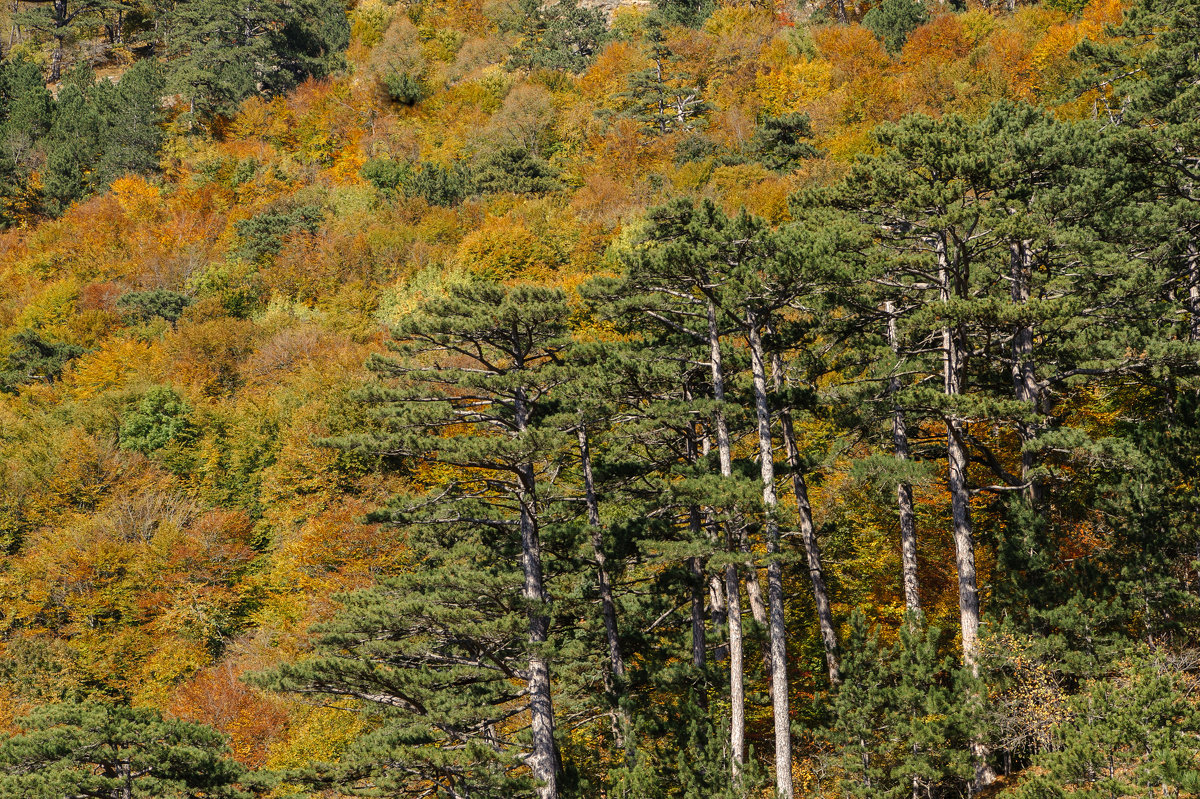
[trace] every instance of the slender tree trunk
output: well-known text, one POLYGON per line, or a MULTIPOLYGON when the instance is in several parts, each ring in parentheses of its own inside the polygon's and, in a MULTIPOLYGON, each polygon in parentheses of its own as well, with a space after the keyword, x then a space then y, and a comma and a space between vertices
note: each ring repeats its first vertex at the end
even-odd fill
POLYGON ((592 546, 597 570, 597 578, 609 657, 614 694, 618 698, 615 721, 617 746, 625 750, 631 761, 636 753, 628 733, 632 725, 626 709, 620 705, 619 698, 624 695, 625 667, 620 645, 614 599, 603 544, 603 530, 601 523, 592 467, 589 441, 586 426, 581 423, 577 430, 589 525, 591 529, 592 546))
MULTIPOLYGON (((1012 353, 1013 358, 1012 375, 1015 398, 1030 407, 1031 412, 1037 410, 1039 395, 1033 361, 1034 336, 1032 327, 1026 323, 1017 323, 1013 330, 1012 353)), ((1012 302, 1019 307, 1028 304, 1031 296, 1033 257, 1030 241, 1012 242, 1010 248, 1010 277, 1012 302)), ((1022 419, 1017 426, 1021 446, 1022 480, 1025 484, 1024 497, 1032 506, 1040 503, 1042 492, 1040 482, 1032 477, 1032 472, 1035 467, 1035 458, 1030 446, 1037 434, 1036 426, 1022 419)))
POLYGON ((744 738, 745 720, 744 672, 742 638, 741 611, 737 570, 735 565, 729 564, 725 569, 727 611, 729 639, 731 721, 730 747, 731 757, 731 773, 735 783, 741 776, 745 760, 745 742, 744 738))
MULTIPOLYGON (((965 663, 977 672, 977 643, 979 623, 979 608, 967 471, 968 462, 966 446, 967 426, 952 406, 945 415, 948 455, 949 489, 951 496, 953 533, 956 550, 962 647, 965 663)), ((949 322, 942 328, 943 372, 944 393, 948 397, 956 397, 963 392, 964 353, 959 331, 949 322)), ((947 304, 953 296, 952 276, 943 233, 937 237, 941 300, 947 304)))
POLYGON ((967 474, 968 461, 965 440, 967 425, 951 413, 946 418, 949 472, 949 488, 951 495, 953 532, 956 549, 956 564, 958 575, 961 632, 964 660, 973 671, 977 670, 977 643, 979 623, 979 608, 967 474))
POLYGON ((848 20, 846 11, 845 0, 835 0, 836 18, 838 23, 843 24, 847 24, 848 20))
MULTIPOLYGON (((917 556, 916 523, 912 487, 906 480, 900 480, 897 484, 897 502, 900 524, 903 586, 907 613, 912 631, 916 632, 921 615, 921 610, 917 556)), ((903 464, 909 460, 909 447, 905 412, 895 399, 901 388, 900 378, 894 374, 889 381, 889 393, 893 398, 892 415, 894 457, 903 464)), ((898 354, 899 346, 895 310, 892 301, 887 301, 884 308, 887 315, 887 337, 889 345, 894 355, 898 354)), ((918 799, 920 794, 920 781, 914 774, 911 778, 911 799, 918 799)), ((912 744, 913 755, 918 755, 920 751, 919 745, 912 744)))
POLYGON ((66 26, 68 22, 68 12, 66 0, 54 0, 53 7, 54 11, 55 29, 53 36, 55 44, 51 62, 50 83, 60 82, 62 70, 64 40, 66 35, 66 26))
MULTIPOLYGON (((705 574, 703 565, 700 558, 693 556, 687 559, 687 567, 691 577, 690 600, 692 635, 692 653, 693 665, 699 674, 703 676, 706 663, 706 631, 704 609, 705 574)), ((688 507, 688 522, 691 539, 694 544, 702 539, 702 519, 699 506, 693 504, 688 507)), ((697 437, 694 425, 689 421, 685 443, 686 461, 692 466, 699 461, 697 437)), ((707 706, 707 692, 703 685, 700 695, 702 705, 707 706)), ((683 396, 686 402, 691 399, 691 395, 685 384, 683 396)))
MULTIPOLYGON (((544 608, 547 598, 544 587, 540 543, 536 512, 536 484, 533 464, 523 464, 518 468, 521 542, 522 552, 521 563, 524 577, 523 598, 528 606, 530 648, 527 689, 530 701, 532 748, 529 763, 534 777, 540 784, 538 790, 539 799, 558 799, 557 779, 559 768, 549 670, 542 648, 548 640, 549 620, 544 608)), ((519 392, 513 405, 517 430, 524 433, 528 422, 528 412, 523 392, 519 392)))
POLYGON ((1192 343, 1200 342, 1200 252, 1194 244, 1189 244, 1187 248, 1187 262, 1188 270, 1190 323, 1189 336, 1192 343))
MULTIPOLYGON (((824 578, 820 549, 815 532, 805 478, 801 470, 800 457, 790 409, 786 405, 778 411, 788 464, 792 475, 792 484, 796 505, 802 541, 805 548, 811 585, 817 612, 818 625, 824 649, 828 675, 833 686, 840 684, 839 664, 837 653, 837 642, 829 597, 824 578)), ((773 386, 776 393, 781 394, 784 389, 784 382, 782 360, 778 352, 771 352, 773 386)))
MULTIPOLYGON (((687 560, 687 566, 692 579, 691 592, 692 657, 695 668, 702 671, 706 664, 706 628, 704 612, 704 598, 705 576, 699 558, 692 557, 687 560)), ((700 526, 698 511, 694 523, 694 529, 698 530, 700 526)))
POLYGON ((786 635, 782 563, 780 557, 780 538, 777 513, 777 500, 774 469, 774 453, 768 404, 764 350, 761 337, 760 321, 752 311, 747 311, 748 339, 751 351, 752 377, 758 433, 761 475, 766 521, 768 556, 767 572, 769 608, 769 643, 771 667, 772 703, 775 739, 776 792, 779 799, 792 799, 793 793, 789 695, 787 668, 786 635))
MULTIPOLYGON (((737 568, 731 564, 726 567, 726 596, 730 658, 731 732, 731 772, 735 779, 740 776, 745 758, 744 731, 744 676, 740 601, 737 568)), ((722 478, 732 478, 731 444, 724 409, 724 378, 715 303, 711 298, 707 298, 707 317, 713 392, 717 405, 713 419, 722 478)), ((726 543, 731 552, 735 545, 733 531, 729 530, 726 543)))
MULTIPOLYGON (((980 616, 969 489, 967 476, 968 460, 966 443, 967 425, 951 404, 944 418, 947 435, 948 469, 948 485, 951 496, 952 522, 958 580, 961 635, 964 661, 974 676, 978 677, 978 635, 980 616)), ((959 327, 948 322, 942 329, 944 394, 953 402, 965 389, 965 347, 959 327)), ((947 304, 954 295, 958 277, 952 274, 944 234, 938 233, 936 240, 939 269, 941 301, 947 304)), ((995 775, 988 763, 989 751, 982 739, 976 737, 971 744, 975 769, 974 791, 978 790, 994 781, 995 775)))
MULTIPOLYGON (((914 619, 920 615, 921 611, 917 555, 916 522, 912 486, 906 481, 902 480, 897 483, 897 502, 899 514, 904 595, 908 614, 914 619)), ((893 446, 896 460, 903 463, 909 460, 909 447, 904 409, 893 399, 893 446)), ((888 315, 887 328, 888 343, 894 354, 898 352, 899 346, 894 306, 889 300, 884 307, 888 315)), ((889 394, 895 397, 901 389, 899 377, 893 375, 889 382, 889 394)))
MULTIPOLYGON (((718 572, 710 575, 708 584, 709 592, 710 612, 713 628, 718 631, 727 633, 727 606, 725 595, 725 585, 723 573, 718 572)), ((727 634, 718 643, 714 650, 714 662, 724 662, 729 656, 728 638, 727 634)), ((715 522, 710 516, 707 525, 711 539, 715 540, 719 537, 715 522)))
MULTIPOLYGON (((762 590, 757 567, 754 562, 749 541, 744 530, 739 543, 742 552, 748 557, 744 563, 745 571, 744 581, 749 606, 757 628, 756 642, 760 645, 764 643, 760 633, 769 629, 769 618, 768 605, 762 590)), ((772 681, 773 665, 770 654, 769 643, 764 646, 760 646, 764 671, 767 681, 768 693, 772 694, 774 689, 772 681)))
POLYGON ((577 432, 585 489, 585 494, 589 524, 592 531, 592 547, 597 569, 597 576, 602 608, 602 613, 609 653, 610 667, 615 680, 618 684, 625 679, 625 666, 619 641, 615 605, 603 547, 603 538, 597 498, 594 482, 589 442, 586 427, 582 424, 577 428, 577 432))

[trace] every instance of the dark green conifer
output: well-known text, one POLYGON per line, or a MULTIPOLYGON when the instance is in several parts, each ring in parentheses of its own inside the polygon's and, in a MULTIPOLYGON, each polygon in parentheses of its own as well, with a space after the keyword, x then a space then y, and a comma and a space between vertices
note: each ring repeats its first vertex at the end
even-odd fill
POLYGON ((0 796, 4 799, 60 799, 65 796, 84 796, 99 799, 194 799, 201 796, 216 799, 248 799, 249 795, 237 786, 244 770, 228 757, 227 745, 220 733, 202 725, 166 718, 151 708, 132 708, 96 702, 44 705, 15 723, 21 731, 0 745, 0 796))

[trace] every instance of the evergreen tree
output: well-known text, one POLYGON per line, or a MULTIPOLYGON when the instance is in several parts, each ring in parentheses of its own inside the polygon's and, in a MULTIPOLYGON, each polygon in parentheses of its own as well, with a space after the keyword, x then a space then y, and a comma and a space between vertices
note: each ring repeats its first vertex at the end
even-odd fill
POLYGON ((54 47, 49 78, 51 83, 56 83, 62 78, 66 43, 81 29, 85 29, 85 23, 103 11, 118 4, 112 0, 29 0, 14 21, 23 26, 50 34, 54 40, 54 47))
POLYGON ((93 94, 100 118, 102 154, 95 168, 95 182, 102 186, 125 174, 148 174, 159 170, 159 153, 163 142, 165 113, 162 107, 162 97, 165 92, 165 81, 161 67, 151 60, 143 60, 130 67, 114 85, 105 81, 94 87, 93 94))
POLYGON ((123 294, 116 301, 115 306, 132 319, 143 322, 158 318, 174 323, 179 319, 185 309, 192 304, 192 298, 181 293, 165 289, 155 289, 148 291, 134 291, 123 294))
POLYGON ((688 131, 697 127, 711 106, 703 97, 704 87, 692 84, 677 74, 676 63, 677 59, 668 46, 663 20, 651 15, 645 23, 645 42, 652 65, 629 76, 627 90, 622 93, 626 114, 643 124, 652 134, 663 135, 673 131, 688 131))
POLYGON ((1172 795, 1189 794, 1200 790, 1200 747, 1196 742, 1200 726, 1200 716, 1181 681, 1178 666, 1159 658, 1142 656, 1125 660, 1113 676, 1092 681, 1071 701, 1070 718, 1054 729, 1056 747, 1038 759, 1036 771, 1014 794, 1020 799, 1096 799, 1151 794, 1172 795))
POLYGON ((84 91, 73 83, 62 90, 54 106, 54 120, 44 142, 46 161, 43 173, 43 191, 45 208, 52 215, 61 215, 70 204, 84 197, 94 185, 94 169, 99 159, 101 148, 100 118, 84 91))
POLYGON ((547 4, 534 0, 520 0, 518 18, 515 31, 522 39, 508 59, 508 68, 549 69, 578 73, 584 70, 603 44, 607 35, 605 15, 600 8, 582 8, 577 0, 560 0, 547 4))
MULTIPOLYGON (((557 179, 558 173, 545 161, 521 146, 501 148, 481 159, 472 177, 475 190, 482 194, 495 193, 534 194, 548 193, 560 190, 563 186, 557 179)), ((417 181, 414 181, 414 189, 419 191, 417 181)))
POLYGON ((810 142, 814 135, 809 118, 806 114, 790 113, 779 116, 768 116, 762 120, 750 142, 748 151, 769 169, 781 172, 791 171, 803 160, 817 157, 818 153, 810 142))
POLYGON ((349 38, 349 24, 343 4, 329 0, 255 0, 246 4, 227 0, 185 0, 176 4, 167 17, 168 89, 182 95, 192 113, 204 118, 232 114, 243 99, 255 95, 271 96, 289 90, 308 77, 322 77, 340 67, 349 38))
POLYGON ((244 770, 228 757, 226 744, 217 732, 201 725, 165 718, 156 710, 91 702, 44 705, 16 722, 21 731, 0 745, 0 797, 7 799, 59 799, 65 796, 85 796, 100 799, 197 799, 203 797, 236 799, 250 796, 237 786, 244 770))
POLYGON ((39 381, 48 383, 57 380, 68 362, 84 354, 85 350, 76 345, 44 339, 37 330, 27 329, 14 334, 10 340, 11 351, 7 359, 6 368, 0 372, 0 389, 15 393, 22 384, 39 381))
POLYGON ((40 69, 26 58, 0 62, 0 181, 5 181, 0 187, 0 224, 10 224, 23 214, 36 211, 40 198, 33 197, 27 187, 28 177, 45 162, 42 142, 53 120, 53 99, 43 83, 40 69))
POLYGON ((917 28, 929 20, 929 13, 922 0, 884 0, 880 4, 873 6, 862 19, 862 25, 873 32, 884 44, 888 52, 895 54, 901 50, 909 35, 917 28))
POLYGON ((953 659, 937 655, 938 629, 925 630, 920 619, 912 618, 900 628, 898 639, 891 648, 881 646, 876 631, 869 631, 862 611, 854 611, 843 660, 842 680, 834 697, 831 741, 836 745, 844 774, 843 793, 848 796, 899 799, 903 797, 951 797, 965 795, 974 776, 972 741, 977 738, 978 708, 973 704, 979 692, 968 670, 954 668, 953 659))
POLYGON ((350 695, 379 707, 389 721, 366 745, 387 747, 388 757, 371 756, 358 763, 393 780, 430 780, 452 793, 461 789, 512 796, 532 785, 541 799, 558 797, 561 781, 550 670, 551 609, 542 539, 549 482, 545 475, 561 446, 559 433, 543 424, 548 396, 557 379, 552 368, 565 351, 567 307, 563 292, 531 287, 505 288, 491 282, 452 286, 445 296, 433 299, 396 329, 401 359, 373 358, 370 366, 382 376, 400 381, 397 387, 376 386, 365 394, 386 424, 375 436, 356 443, 436 469, 449 467, 445 480, 424 497, 400 497, 379 517, 424 533, 414 552, 428 552, 429 563, 412 574, 368 592, 327 632, 322 658, 279 670, 274 683, 290 691, 350 695), (527 713, 527 738, 519 741, 508 721, 527 713), (464 561, 480 564, 478 574, 464 568, 464 561), (520 762, 529 768, 509 777, 520 762))

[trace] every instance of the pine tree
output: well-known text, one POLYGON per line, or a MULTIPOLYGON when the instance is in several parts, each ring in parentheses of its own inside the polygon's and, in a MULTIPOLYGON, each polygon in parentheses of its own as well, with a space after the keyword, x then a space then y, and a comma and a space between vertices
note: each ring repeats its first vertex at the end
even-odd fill
POLYGON ((70 204, 84 197, 94 185, 93 172, 101 151, 100 119, 93 104, 88 99, 83 88, 74 83, 61 90, 54 107, 54 120, 44 141, 46 160, 43 176, 43 193, 46 210, 52 215, 61 215, 70 204))
POLYGON ((248 799, 249 795, 238 787, 244 770, 229 758, 223 736, 206 726, 165 718, 156 710, 89 702, 44 705, 16 722, 21 731, 0 745, 0 797, 7 799, 58 799, 64 796, 86 796, 101 799, 187 799, 200 796, 248 799))
MULTIPOLYGON (((562 433, 544 425, 549 393, 558 379, 552 367, 565 352, 568 310, 563 292, 526 286, 509 289, 489 282, 454 286, 396 327, 398 358, 374 357, 369 364, 381 377, 399 382, 395 387, 379 385, 364 394, 385 424, 375 437, 345 442, 450 471, 427 496, 398 498, 379 518, 410 527, 425 539, 414 550, 429 553, 426 567, 359 596, 360 609, 338 620, 322 641, 325 657, 278 671, 274 684, 292 691, 343 694, 380 706, 391 721, 364 745, 390 751, 382 766, 386 779, 431 779, 446 789, 495 790, 506 796, 531 783, 527 776, 512 780, 507 774, 524 761, 541 799, 559 796, 560 773, 550 669, 551 611, 542 540, 548 485, 546 474, 564 445, 562 433), (529 714, 528 741, 520 743, 500 726, 521 712, 529 714), (482 574, 463 567, 471 560, 481 564, 482 574), (524 642, 515 626, 523 616, 524 642)), ((371 756, 363 756, 364 767, 379 772, 371 756)))
POLYGON ((204 120, 215 115, 231 115, 243 99, 255 95, 271 96, 291 89, 309 76, 323 77, 342 64, 342 54, 349 41, 349 24, 343 5, 327 0, 260 0, 238 4, 229 0, 187 0, 176 4, 167 17, 168 89, 183 96, 191 112, 204 120))
POLYGON ((677 74, 676 57, 669 48, 662 19, 650 15, 645 25, 645 42, 652 65, 629 76, 627 90, 621 94, 628 115, 643 124, 650 133, 663 136, 670 132, 693 130, 711 108, 703 97, 704 87, 692 84, 677 74))
POLYGON ((544 4, 535 0, 521 0, 515 32, 522 38, 507 62, 510 68, 563 70, 574 74, 583 71, 604 42, 607 35, 605 16, 599 8, 582 8, 577 0, 558 0, 551 4, 544 4))
POLYGON ((1071 717, 1054 730, 1057 747, 1037 760, 1038 769, 1014 794, 1021 799, 1043 799, 1073 797, 1081 799, 1102 799, 1136 795, 1179 795, 1200 790, 1200 748, 1195 741, 1200 728, 1200 719, 1181 682, 1177 665, 1158 658, 1142 656, 1126 659, 1112 676, 1091 681, 1071 703, 1071 717))
POLYGON ((150 174, 159 170, 159 154, 164 137, 163 126, 165 119, 161 98, 165 91, 165 80, 160 66, 147 60, 138 62, 124 73, 116 84, 101 81, 92 92, 100 117, 102 154, 95 168, 95 183, 102 186, 125 174, 150 174))

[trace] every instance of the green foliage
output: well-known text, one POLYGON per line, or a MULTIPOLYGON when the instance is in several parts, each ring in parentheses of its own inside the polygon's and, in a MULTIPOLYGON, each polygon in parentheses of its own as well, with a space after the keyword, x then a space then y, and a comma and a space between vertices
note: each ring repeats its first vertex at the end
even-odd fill
POLYGON ((241 254, 251 262, 262 263, 270 260, 280 252, 285 237, 296 232, 313 234, 318 230, 325 213, 319 206, 306 205, 289 210, 264 213, 235 223, 235 229, 242 242, 241 254))
POLYGON ((535 156, 523 147, 503 147, 483 158, 479 163, 473 176, 475 190, 482 194, 495 193, 540 194, 553 192, 563 188, 557 179, 558 173, 545 161, 535 156))
POLYGON ((70 203, 82 198, 92 186, 91 170, 98 160, 101 149, 100 119, 93 105, 88 102, 83 91, 77 85, 68 85, 60 93, 55 104, 54 119, 44 143, 46 160, 43 177, 43 190, 47 211, 53 215, 60 215, 70 203))
POLYGON ((629 75, 627 89, 621 93, 625 114, 645 125, 648 131, 661 136, 674 131, 691 131, 701 125, 712 105, 704 98, 704 86, 689 81, 678 67, 679 57, 668 48, 663 19, 652 16, 646 20, 645 38, 653 65, 629 75))
POLYGON ((407 71, 397 71, 393 70, 383 75, 383 83, 392 101, 407 106, 412 106, 424 99, 428 92, 423 80, 407 71))
POLYGON ((938 655, 938 630, 921 628, 920 619, 912 619, 899 630, 899 638, 892 648, 883 647, 874 632, 868 632, 863 612, 855 610, 842 661, 842 681, 834 698, 831 740, 837 746, 843 772, 843 795, 858 797, 958 796, 964 794, 974 773, 970 744, 976 734, 979 712, 973 705, 972 679, 967 671, 954 668, 953 659, 938 655))
POLYGON ((7 799, 54 799, 65 796, 85 796, 107 799, 190 799, 198 796, 233 799, 250 796, 236 786, 244 770, 230 759, 222 735, 202 725, 164 718, 159 711, 88 702, 42 706, 16 722, 21 731, 0 745, 0 797, 7 799))
POLYGON ((148 291, 134 291, 123 294, 115 302, 116 307, 123 310, 127 316, 142 322, 150 321, 155 318, 160 318, 172 323, 176 322, 186 308, 192 304, 192 298, 178 292, 160 288, 148 291))
POLYGON ((748 151, 769 169, 784 172, 795 168, 801 161, 817 157, 818 153, 810 141, 814 136, 809 118, 806 114, 792 113, 777 117, 769 116, 762 120, 750 142, 748 151))
POLYGON ((4 370, 0 374, 0 387, 9 392, 16 392, 21 384, 34 382, 51 382, 57 380, 68 362, 84 354, 85 350, 79 346, 45 339, 37 330, 27 329, 14 334, 9 341, 10 351, 4 370))
POLYGON ((243 4, 232 0, 189 0, 176 4, 165 20, 170 27, 167 83, 169 90, 180 93, 189 104, 189 110, 202 118, 232 114, 243 99, 255 95, 270 96, 288 91, 308 77, 323 77, 341 65, 349 38, 349 24, 344 5, 334 0, 256 0, 243 4))
POLYGON ((160 100, 164 87, 156 64, 143 61, 128 70, 116 84, 106 81, 94 84, 91 70, 82 65, 70 72, 55 100, 43 86, 39 68, 23 60, 0 64, 0 96, 7 101, 6 113, 0 111, 0 222, 4 224, 4 205, 11 206, 22 193, 29 194, 28 183, 35 166, 41 165, 40 210, 57 217, 70 205, 107 186, 113 179, 128 173, 146 174, 156 171, 163 138, 161 127, 164 114, 160 100))
POLYGON ((43 156, 39 144, 49 130, 53 120, 53 100, 43 83, 40 69, 33 63, 25 59, 0 61, 0 227, 16 222, 15 206, 26 182, 43 156))
POLYGON ((508 68, 542 69, 561 70, 573 73, 582 72, 607 38, 605 16, 600 8, 582 8, 577 0, 557 0, 552 3, 543 3, 538 0, 520 0, 517 24, 513 27, 521 40, 508 60, 508 68))
POLYGON ((138 402, 123 415, 120 426, 120 446, 124 449, 140 452, 148 456, 174 442, 187 443, 195 437, 196 430, 191 420, 192 409, 189 403, 170 387, 160 386, 148 390, 138 402))
POLYGON ((420 197, 431 205, 447 207, 455 206, 472 193, 474 184, 469 167, 460 161, 449 167, 433 162, 426 162, 415 165, 389 159, 370 159, 363 165, 361 173, 363 177, 389 196, 403 195, 411 198, 420 197))
POLYGON ((532 779, 518 764, 539 745, 536 727, 505 723, 531 704, 536 659, 543 657, 549 634, 548 595, 539 584, 544 566, 539 531, 548 497, 537 490, 556 448, 556 433, 541 423, 556 364, 566 344, 567 305, 563 291, 525 286, 509 290, 492 282, 450 285, 444 296, 433 298, 396 328, 400 358, 373 357, 369 365, 382 377, 400 384, 374 384, 361 393, 381 422, 376 429, 340 439, 340 446, 402 456, 412 464, 456 467, 455 475, 423 496, 398 496, 374 518, 406 527, 408 546, 421 557, 412 571, 345 598, 343 613, 319 630, 317 656, 261 677, 265 684, 303 694, 322 694, 363 699, 376 728, 338 763, 320 765, 312 778, 349 786, 366 776, 395 793, 420 783, 454 794, 525 797, 533 795, 532 779), (441 364, 447 353, 465 365, 441 364))
POLYGON ((159 155, 164 139, 163 127, 165 115, 161 99, 165 91, 165 79, 161 68, 155 61, 140 61, 127 70, 115 85, 104 80, 93 89, 101 120, 102 154, 95 170, 97 184, 102 186, 125 174, 147 174, 159 171, 159 155))
POLYGON ((929 20, 929 13, 922 0, 882 0, 879 4, 873 7, 862 19, 862 25, 873 32, 884 44, 889 53, 898 53, 910 34, 917 28, 929 20))
POLYGON ((1180 665, 1158 657, 1143 656, 1124 660, 1112 676, 1089 681, 1070 703, 1068 719, 1053 728, 1055 747, 1035 760, 1034 774, 1012 794, 1018 799, 1107 799, 1111 797, 1146 795, 1161 791, 1168 795, 1192 794, 1200 789, 1200 747, 1197 743, 1200 717, 1180 665))
POLYGON ((712 0, 654 0, 654 7, 658 15, 667 23, 682 25, 699 29, 716 8, 717 4, 712 0))

